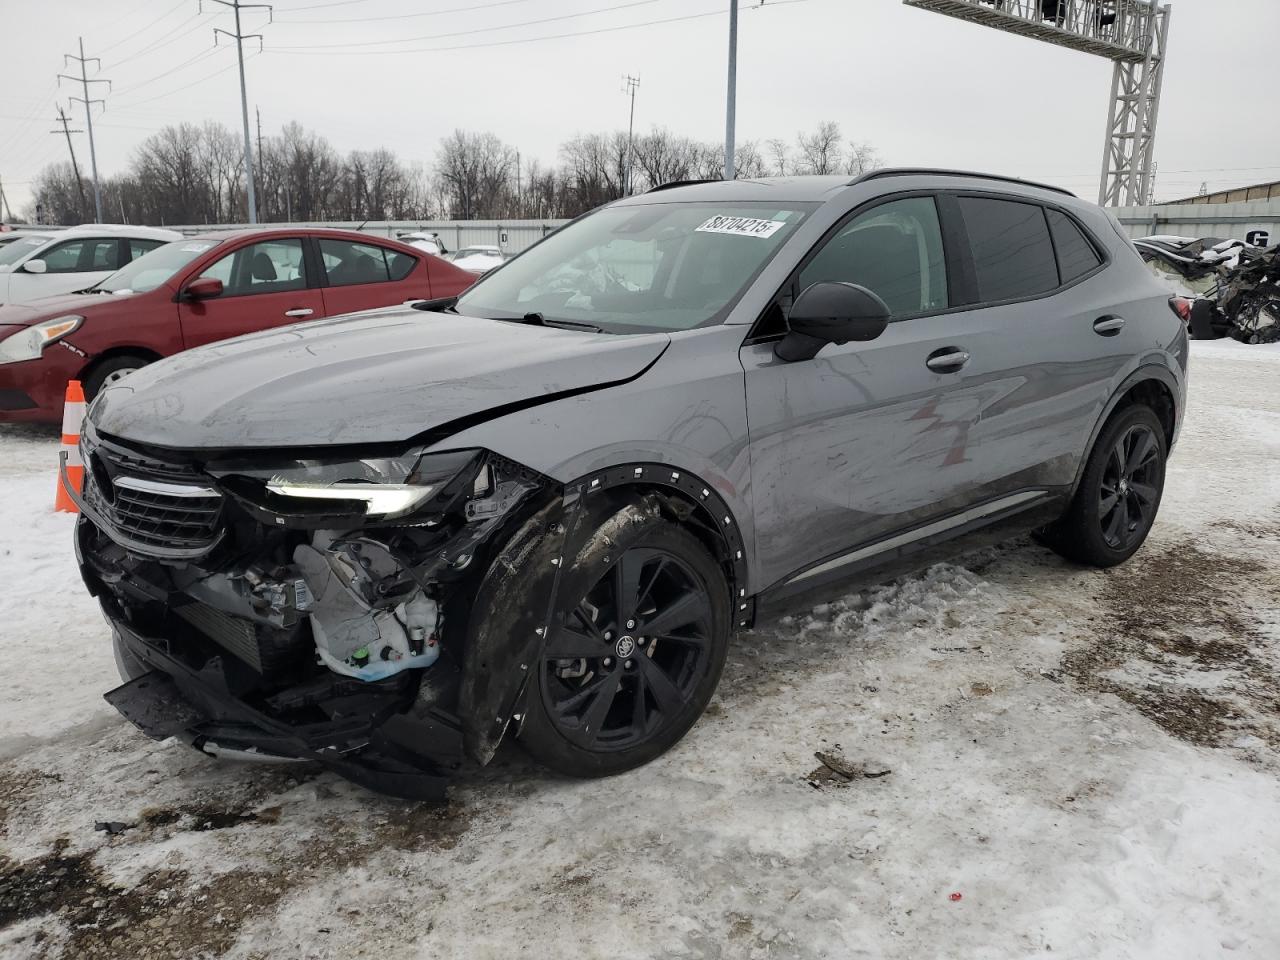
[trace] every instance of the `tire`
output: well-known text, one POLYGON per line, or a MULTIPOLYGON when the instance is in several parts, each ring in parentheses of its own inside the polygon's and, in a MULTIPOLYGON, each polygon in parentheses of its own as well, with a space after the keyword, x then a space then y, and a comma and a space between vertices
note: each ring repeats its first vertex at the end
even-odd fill
POLYGON ((720 566, 696 536, 670 522, 653 516, 619 534, 619 525, 607 521, 590 536, 567 571, 559 594, 566 600, 530 683, 520 741, 535 760, 557 772, 574 777, 600 777, 620 773, 648 763, 678 743, 702 714, 720 680, 731 630, 729 588, 720 566), (646 625, 657 625, 662 633, 645 634, 646 625), (624 597, 635 597, 617 604, 619 588, 624 597))
POLYGON ((1066 559, 1103 569, 1125 562, 1142 546, 1156 517, 1163 491, 1167 450, 1164 428, 1153 410, 1143 404, 1123 408, 1108 421, 1093 447, 1077 490, 1065 514, 1044 531, 1043 542, 1066 559))
POLYGON ((86 401, 92 401, 104 386, 152 362, 149 358, 135 355, 119 355, 107 359, 95 366, 85 378, 82 385, 85 393, 86 401))

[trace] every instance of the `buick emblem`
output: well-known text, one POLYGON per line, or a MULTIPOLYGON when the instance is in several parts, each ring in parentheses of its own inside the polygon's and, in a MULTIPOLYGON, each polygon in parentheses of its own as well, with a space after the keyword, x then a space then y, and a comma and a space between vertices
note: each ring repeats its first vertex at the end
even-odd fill
POLYGON ((635 639, 628 635, 624 635, 616 642, 615 651, 618 658, 624 660, 631 658, 635 652, 637 645, 635 639))

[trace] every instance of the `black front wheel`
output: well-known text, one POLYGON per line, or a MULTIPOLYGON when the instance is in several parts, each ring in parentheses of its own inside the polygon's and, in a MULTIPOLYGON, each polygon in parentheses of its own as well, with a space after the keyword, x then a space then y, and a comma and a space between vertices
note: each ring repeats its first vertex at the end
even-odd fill
POLYGON ((1131 406, 1116 414, 1104 427, 1090 455, 1075 495, 1066 513, 1044 532, 1044 541, 1057 552, 1071 560, 1098 567, 1110 567, 1125 561, 1139 549, 1154 523, 1163 492, 1167 448, 1163 425, 1148 406, 1131 406))
POLYGON ((718 682, 726 654, 730 626, 728 588, 718 564, 698 538, 666 520, 654 520, 615 540, 597 531, 567 571, 561 595, 568 601, 552 626, 529 697, 520 739, 532 755, 550 768, 574 776, 604 776, 632 769, 657 757, 683 737, 704 710, 718 682))

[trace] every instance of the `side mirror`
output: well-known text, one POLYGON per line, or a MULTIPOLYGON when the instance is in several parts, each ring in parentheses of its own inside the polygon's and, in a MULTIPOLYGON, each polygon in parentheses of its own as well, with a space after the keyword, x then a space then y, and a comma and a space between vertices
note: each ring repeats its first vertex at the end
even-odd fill
POLYGON ((807 287, 795 300, 790 310, 788 334, 775 345, 774 353, 781 361, 792 362, 811 359, 828 343, 842 344, 852 341, 870 341, 881 335, 887 326, 891 312, 883 300, 868 288, 848 282, 819 282, 807 287))
POLYGON ((45 274, 47 271, 47 265, 43 259, 34 258, 26 261, 22 264, 22 268, 25 272, 33 274, 45 274))
POLYGON ((197 301, 211 299, 222 295, 224 288, 223 283, 220 279, 211 277, 202 277, 191 282, 183 289, 183 298, 197 301))

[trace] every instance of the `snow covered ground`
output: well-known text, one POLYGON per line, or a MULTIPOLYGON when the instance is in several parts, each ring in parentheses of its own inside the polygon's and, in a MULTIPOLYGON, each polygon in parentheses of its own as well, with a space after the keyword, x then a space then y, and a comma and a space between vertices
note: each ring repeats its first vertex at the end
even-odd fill
POLYGON ((672 753, 638 772, 599 782, 570 782, 541 773, 509 749, 483 774, 461 782, 443 810, 386 800, 307 768, 220 765, 177 743, 153 744, 118 717, 99 696, 116 682, 102 620, 78 583, 69 544, 70 518, 52 514, 54 433, 0 426, 0 957, 379 957, 598 957, 1143 958, 1280 957, 1280 513, 1280 347, 1194 344, 1191 406, 1153 538, 1130 564, 1109 574, 1072 568, 1029 542, 1016 542, 762 627, 739 639, 710 712, 672 753), (815 759, 815 751, 879 774, 846 781, 815 759), (127 824, 117 836, 93 830, 96 820, 127 824))

